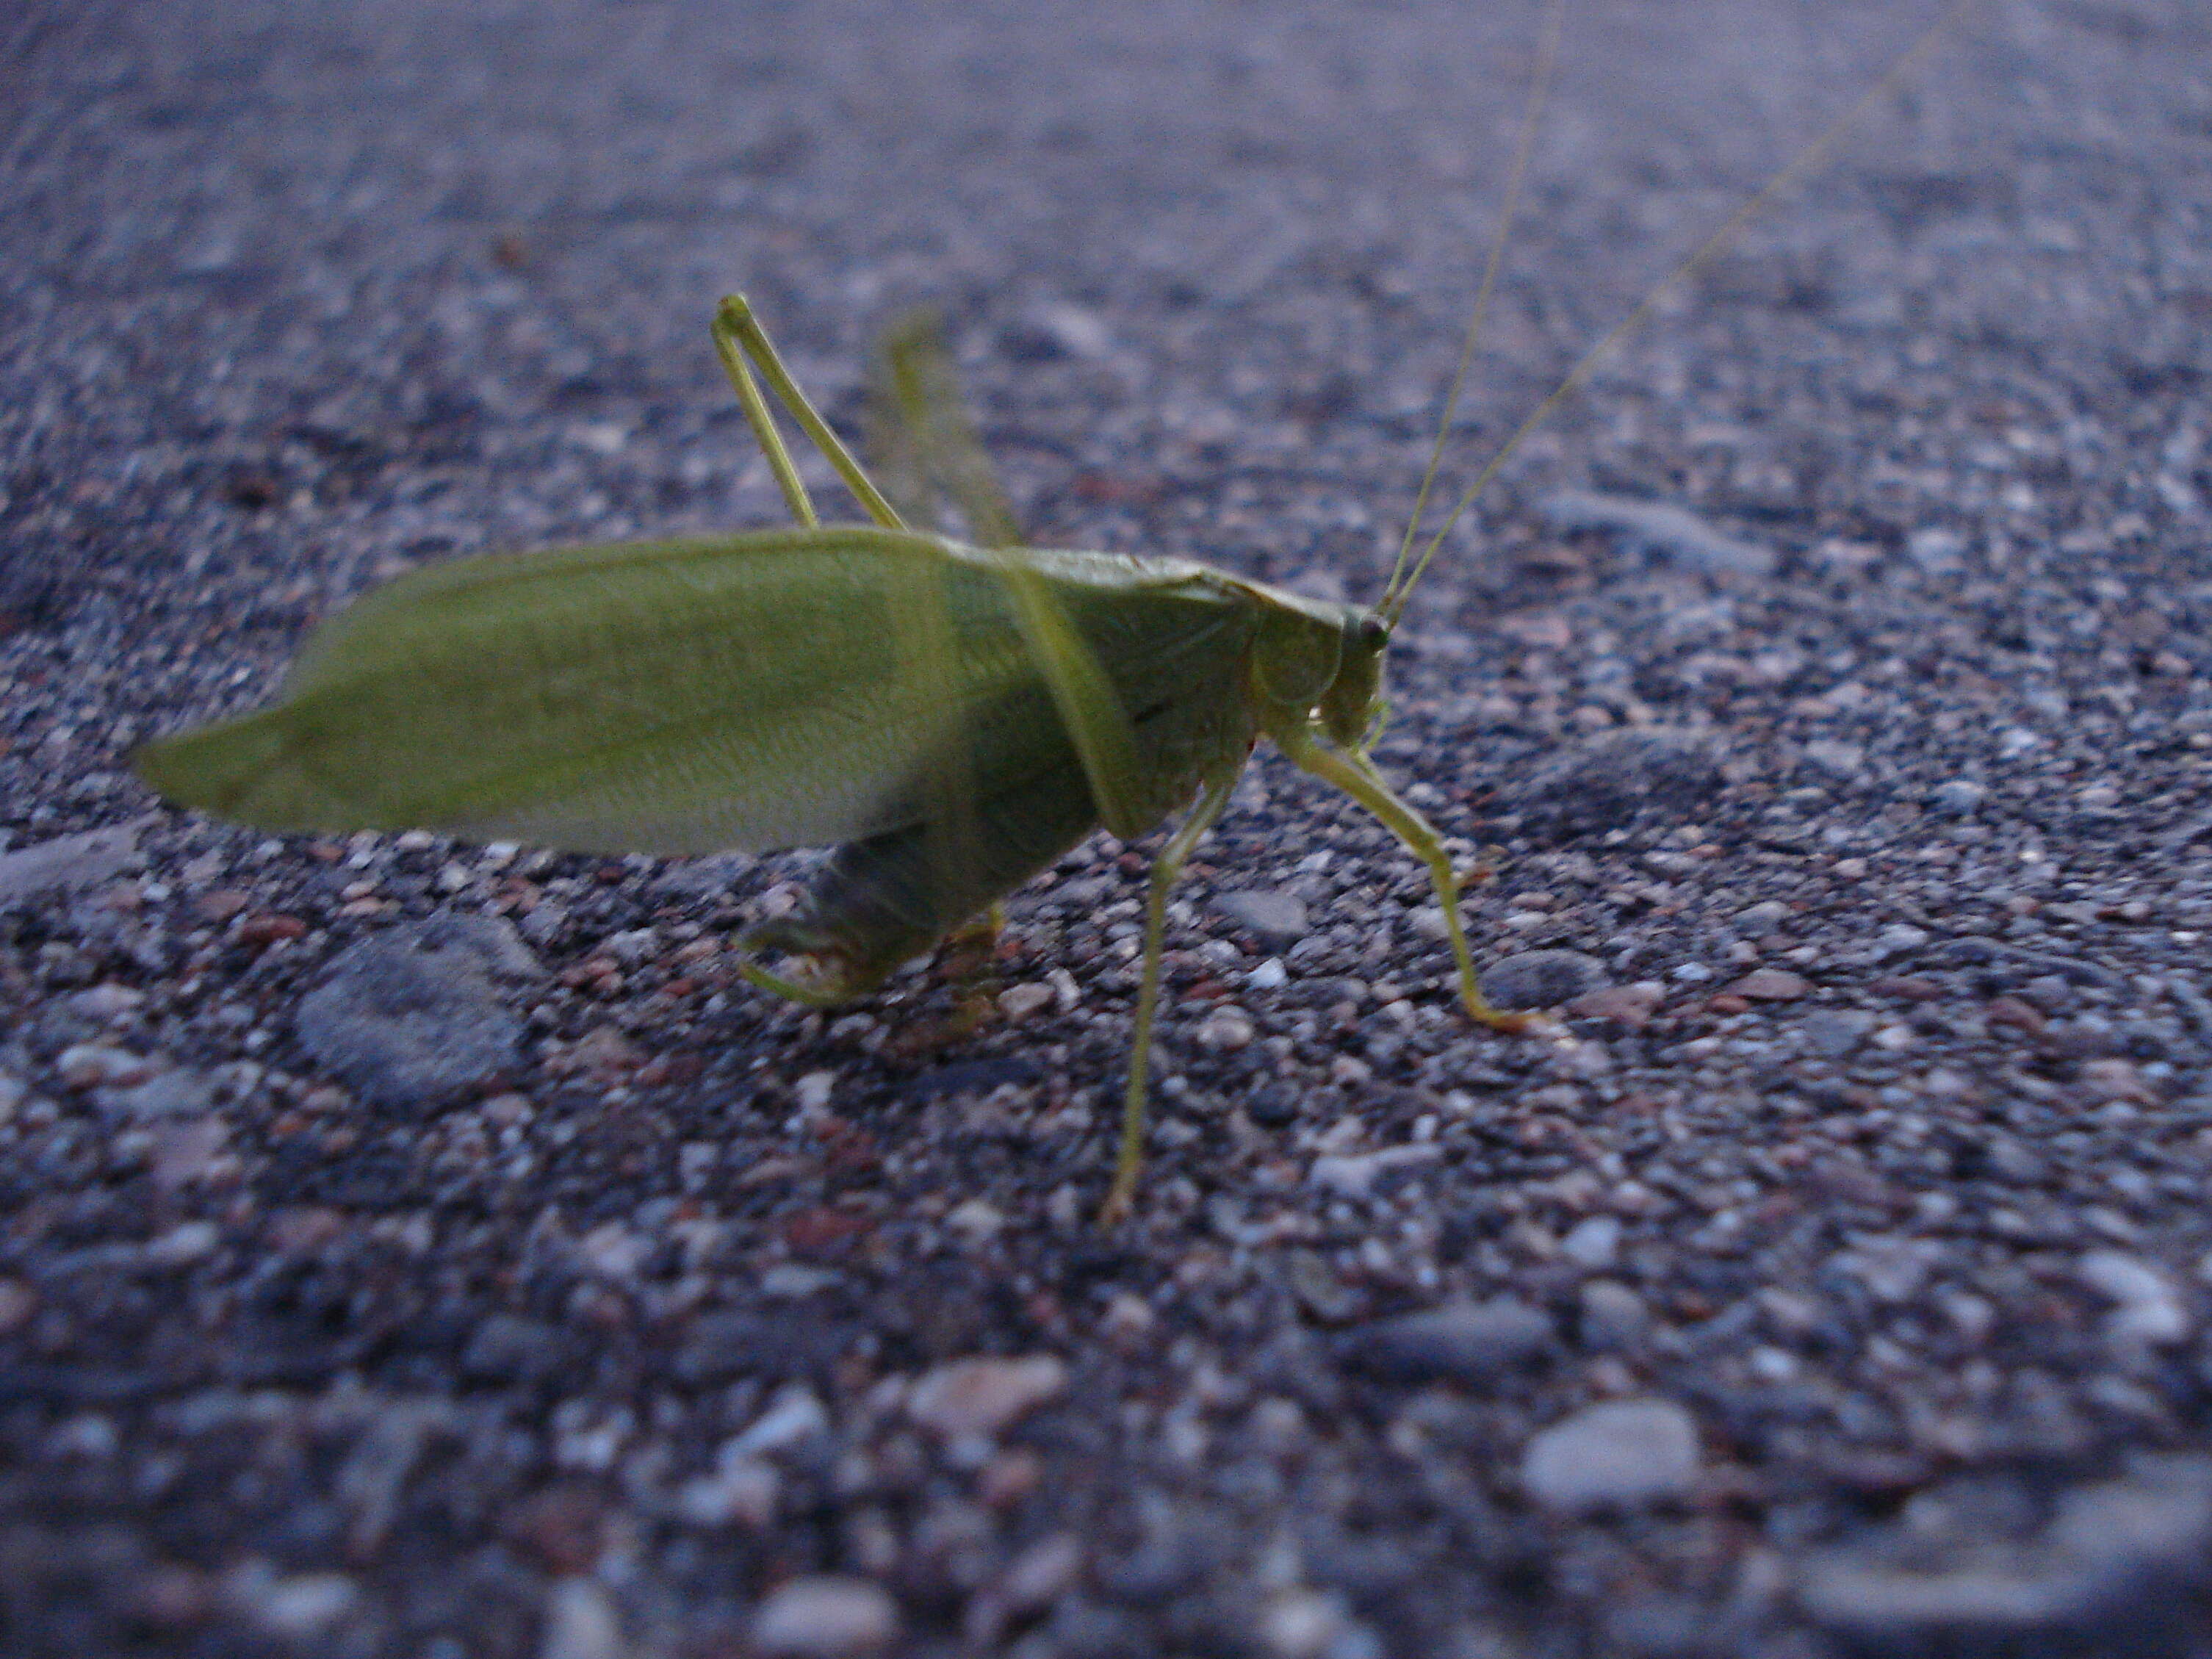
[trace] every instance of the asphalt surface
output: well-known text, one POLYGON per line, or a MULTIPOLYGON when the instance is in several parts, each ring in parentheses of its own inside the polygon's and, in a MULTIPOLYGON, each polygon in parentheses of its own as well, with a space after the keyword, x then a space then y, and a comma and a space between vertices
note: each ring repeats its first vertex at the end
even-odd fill
MULTIPOLYGON (((1419 871, 1351 806, 1264 759, 1198 859, 1174 920, 1152 1174, 1132 1222, 1096 1226, 1127 1036, 1142 853, 1096 842, 1018 896, 983 1019, 932 971, 830 1017, 772 1004, 736 980, 724 941, 804 877, 805 859, 606 861, 405 837, 276 841, 161 808, 125 768, 133 743, 263 697, 311 624, 381 577, 456 554, 769 523, 777 506, 705 337, 714 297, 744 288, 835 419, 857 420, 871 342, 910 306, 935 307, 1034 542, 1192 556, 1335 598, 1373 595, 1389 566, 1492 227, 1540 21, 1518 6, 369 4, 33 7, 0 27, 0 1649, 41 1654, 1372 1656, 2212 1652, 2212 26, 2194 4, 1984 3, 1560 409, 1448 543, 1394 650, 1396 718, 1376 757, 1486 875, 1467 908, 1495 994, 1556 1008, 1548 1036, 1503 1038, 1458 1018, 1419 871)), ((1905 51, 1930 7, 1700 3, 1576 6, 1448 474, 1464 479, 1606 328, 1905 51)))

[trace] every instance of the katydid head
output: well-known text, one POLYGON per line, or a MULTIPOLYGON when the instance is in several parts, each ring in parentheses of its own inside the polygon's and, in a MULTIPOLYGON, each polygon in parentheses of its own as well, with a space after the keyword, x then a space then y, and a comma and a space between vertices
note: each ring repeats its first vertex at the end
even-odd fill
POLYGON ((1250 664, 1253 686, 1268 711, 1262 726, 1319 724, 1322 734, 1338 748, 1363 751, 1378 732, 1387 707, 1382 696, 1383 660, 1391 635, 1390 623, 1376 608, 1311 599, 1284 591, 1251 586, 1246 590, 1261 601, 1250 664))
POLYGON ((1352 608, 1345 616, 1335 674, 1317 702, 1320 722, 1330 742, 1340 747, 1364 751, 1379 734, 1389 708, 1382 690, 1384 660, 1391 634, 1390 623, 1375 611, 1352 608))

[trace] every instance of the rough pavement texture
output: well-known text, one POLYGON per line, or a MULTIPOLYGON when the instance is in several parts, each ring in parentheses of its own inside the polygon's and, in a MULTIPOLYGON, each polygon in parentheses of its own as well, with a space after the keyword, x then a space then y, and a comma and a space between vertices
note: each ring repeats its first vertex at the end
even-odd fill
MULTIPOLYGON (((1324 592, 1373 593, 1415 484, 1498 193, 1537 20, 1520 6, 479 3, 86 3, 12 15, 0 177, 0 1645, 13 1654, 1264 1656, 2204 1652, 2212 1565, 2212 978, 2211 36, 2202 4, 1996 0, 1523 447, 1422 592, 1395 653, 1397 720, 1379 756, 1492 877, 1468 904, 1484 961, 1555 949, 1596 964, 1552 1038, 1499 1038, 1457 1017, 1419 872, 1353 810, 1267 760, 1206 847, 1176 913, 1152 1173, 1129 1226, 1094 1227, 1128 1020, 1139 860, 1095 843, 1018 896, 991 1019, 952 1034, 953 988, 927 973, 831 1017, 775 1005, 735 982, 723 943, 801 861, 655 866, 396 839, 274 841, 158 809, 121 767, 133 741, 263 696, 309 623, 385 574, 463 551, 767 522, 775 501, 706 343, 712 298, 745 287, 836 417, 854 416, 867 343, 906 305, 943 309, 988 435, 1037 540, 1188 554, 1324 592), (301 1013, 362 941, 432 915, 503 918, 540 971, 468 977, 516 1041, 422 1099, 318 1062, 301 1013)), ((1590 340, 1905 45, 1931 7, 1620 1, 1577 9, 1452 473, 1503 436, 1590 340)))

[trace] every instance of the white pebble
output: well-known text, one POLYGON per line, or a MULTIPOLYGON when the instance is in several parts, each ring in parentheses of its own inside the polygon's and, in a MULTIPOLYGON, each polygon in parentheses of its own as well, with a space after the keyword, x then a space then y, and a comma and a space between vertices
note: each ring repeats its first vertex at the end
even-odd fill
POLYGON ((1571 1230, 1560 1242, 1560 1252, 1578 1266, 1595 1271, 1609 1267, 1616 1259, 1621 1232, 1621 1223, 1613 1216, 1599 1215, 1587 1218, 1571 1230))
POLYGON ((2174 1286, 2157 1267, 2142 1258, 2118 1251, 2100 1250, 2086 1254, 2077 1269, 2083 1282, 2117 1304, 2107 1324, 2107 1334, 2119 1342, 2165 1346, 2182 1340, 2190 1333, 2190 1317, 2174 1286))
POLYGON ((997 1000, 1001 1012, 1009 1021, 1018 1024, 1042 1010, 1056 1000, 1055 990, 1048 983, 1030 982, 1012 987, 1001 993, 997 1000))
POLYGON ((1220 1052, 1235 1052, 1249 1045, 1256 1032, 1252 1018, 1243 1010, 1231 1004, 1222 1004, 1215 1008, 1201 1024, 1196 1034, 1196 1040, 1201 1047, 1220 1052))
POLYGON ((907 1401, 909 1414, 920 1424, 949 1438, 994 1436, 1036 1407, 1058 1396, 1067 1386, 1066 1364, 1054 1355, 1034 1355, 1017 1358, 980 1357, 951 1362, 931 1370, 917 1381, 907 1401))
POLYGON ((780 1390, 768 1407, 723 1449, 723 1459, 763 1455, 777 1451, 826 1434, 830 1427, 828 1414, 817 1397, 804 1384, 791 1384, 780 1390))
POLYGON ((1700 1463, 1696 1427, 1689 1413, 1678 1405, 1659 1399, 1603 1403, 1585 1408, 1534 1437, 1527 1448, 1521 1473, 1524 1486, 1536 1504, 1552 1510, 1572 1513, 1632 1507, 1687 1495, 1695 1485, 1700 1463))
POLYGON ((588 1578, 569 1577, 555 1583, 550 1595, 538 1659, 619 1659, 623 1649, 617 1615, 603 1589, 588 1578))
POLYGON ((750 1632, 757 1652, 780 1659, 854 1659, 887 1648, 898 1633, 896 1606, 882 1589, 862 1579, 824 1575, 795 1578, 781 1586, 760 1605, 750 1632))

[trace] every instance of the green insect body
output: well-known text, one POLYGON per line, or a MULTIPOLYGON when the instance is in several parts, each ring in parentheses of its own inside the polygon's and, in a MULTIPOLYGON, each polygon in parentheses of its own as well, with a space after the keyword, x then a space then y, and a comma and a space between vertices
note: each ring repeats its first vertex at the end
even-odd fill
POLYGON ((149 744, 136 757, 139 775, 171 799, 272 830, 425 829, 570 850, 665 854, 834 845, 795 908, 745 935, 747 977, 775 993, 824 1004, 864 994, 1101 827, 1133 841, 1188 807, 1154 861, 1121 1144, 1107 1210, 1125 1209, 1138 1178, 1167 893, 1189 851, 1218 817, 1260 737, 1370 809, 1425 863, 1443 908, 1466 1009, 1493 1026, 1520 1024, 1482 1000, 1460 922, 1455 874, 1436 831, 1391 791, 1363 752, 1380 724, 1390 611, 1310 599, 1182 560, 1018 548, 980 452, 942 392, 943 366, 918 337, 891 354, 890 417, 923 473, 951 495, 984 547, 910 529, 800 394, 743 300, 730 299, 716 319, 715 338, 796 520, 792 530, 459 560, 372 591, 312 636, 270 708, 149 744), (754 379, 754 368, 852 488, 876 524, 822 527, 754 379), (797 957, 787 973, 758 958, 797 957))

